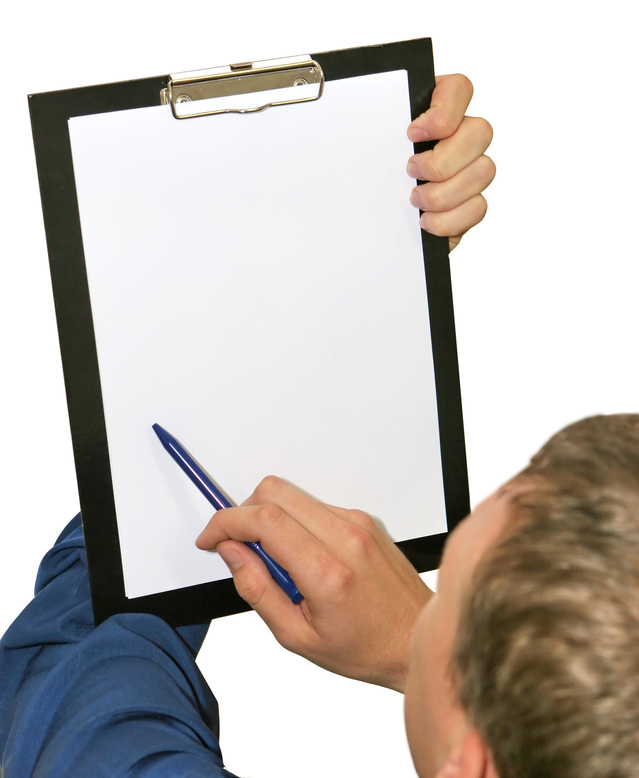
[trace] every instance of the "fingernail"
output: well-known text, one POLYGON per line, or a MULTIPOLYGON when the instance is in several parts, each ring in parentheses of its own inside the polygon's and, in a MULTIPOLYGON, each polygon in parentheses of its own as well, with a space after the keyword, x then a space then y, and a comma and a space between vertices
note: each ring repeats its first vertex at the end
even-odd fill
POLYGON ((410 199, 410 203, 415 207, 420 208, 422 207, 421 198, 418 189, 414 188, 411 193, 410 199))
POLYGON ((428 134, 425 130, 420 127, 416 126, 410 126, 408 130, 408 136, 411 141, 416 142, 422 142, 430 139, 428 134))
POLYGON ((418 167, 416 163, 412 157, 408 163, 407 167, 407 171, 410 177, 416 179, 420 179, 420 172, 418 167))
POLYGON ((233 548, 219 548, 218 553, 227 566, 231 571, 235 570, 241 566, 242 562, 241 558, 237 551, 233 548))

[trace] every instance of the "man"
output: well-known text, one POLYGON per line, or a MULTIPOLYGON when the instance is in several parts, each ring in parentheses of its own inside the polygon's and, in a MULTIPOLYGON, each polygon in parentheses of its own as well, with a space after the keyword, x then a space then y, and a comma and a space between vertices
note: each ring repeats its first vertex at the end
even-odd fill
MULTIPOLYGON (((93 627, 82 528, 76 516, 43 560, 36 583, 36 595, 0 641, 0 750, 4 778, 31 776, 201 776, 231 776, 224 768, 218 741, 217 703, 193 660, 206 634, 207 624, 174 630, 159 618, 144 614, 121 614, 93 627)), ((325 633, 319 652, 308 633, 308 656, 333 670, 403 689, 408 660, 405 649, 417 615, 430 594, 412 568, 388 539, 382 541, 383 555, 354 588, 346 568, 331 575, 328 552, 318 554, 307 571, 319 575, 318 584, 309 587, 305 604, 292 615, 272 596, 256 599, 257 610, 276 624, 281 641, 295 643, 296 631, 279 619, 280 615, 303 626, 315 607, 314 592, 324 587, 327 596, 337 594, 335 614, 323 614, 336 626, 334 647, 328 651, 325 633), (362 593, 347 602, 342 595, 369 582, 368 599, 384 593, 380 586, 386 578, 404 587, 401 609, 392 604, 397 623, 369 608, 377 623, 385 627, 386 645, 356 655, 356 636, 347 627, 348 610, 362 593)), ((481 193, 494 177, 494 164, 485 154, 493 132, 485 120, 464 116, 473 91, 469 81, 461 76, 439 77, 430 109, 409 126, 412 140, 439 139, 437 147, 408 160, 409 175, 430 181, 415 188, 411 200, 423 210, 422 227, 436 234, 448 236, 452 249, 470 227, 482 220, 487 206, 481 193)), ((245 547, 227 538, 220 549, 235 573, 238 588, 252 597, 246 573, 263 574, 246 561, 237 568, 235 558, 245 547)), ((269 479, 257 491, 271 501, 271 489, 309 498, 277 479, 269 479)), ((352 536, 352 557, 365 569, 366 544, 352 536)), ((271 550, 278 548, 276 521, 264 543, 271 550)), ((210 526, 198 542, 208 547, 210 526)), ((250 500, 237 516, 243 517, 252 510, 250 500)), ((288 554, 303 540, 291 538, 288 554)), ((260 516, 280 508, 256 508, 260 516)), ((346 512, 332 509, 337 520, 346 512)), ((313 508, 328 509, 313 501, 313 508)), ((346 520, 346 529, 357 526, 346 520)), ((231 526, 225 519, 219 527, 231 526)))
POLYGON ((231 569, 239 593, 256 609, 282 644, 332 671, 404 691, 407 732, 415 765, 421 778, 521 778, 525 776, 619 778, 639 775, 639 433, 639 415, 597 416, 567 427, 548 441, 524 471, 483 502, 450 536, 441 565, 437 595, 433 595, 375 524, 366 514, 323 505, 278 478, 267 478, 243 506, 223 511, 213 518, 198 540, 200 548, 217 548, 231 569), (306 598, 301 606, 292 606, 260 562, 239 540, 257 540, 290 571, 306 598))

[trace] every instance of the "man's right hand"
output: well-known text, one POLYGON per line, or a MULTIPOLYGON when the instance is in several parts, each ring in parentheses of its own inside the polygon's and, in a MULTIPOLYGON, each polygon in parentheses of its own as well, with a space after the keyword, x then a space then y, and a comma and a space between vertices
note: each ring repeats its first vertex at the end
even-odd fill
POLYGON ((412 566, 390 539, 366 513, 323 504, 281 479, 271 476, 262 481, 250 498, 240 507, 225 509, 215 514, 197 540, 198 548, 218 551, 231 570, 238 593, 263 619, 284 647, 335 673, 403 691, 409 661, 410 639, 417 616, 432 594, 412 566), (260 542, 264 550, 287 570, 304 596, 300 604, 295 606, 275 582, 258 556, 241 541, 260 542))

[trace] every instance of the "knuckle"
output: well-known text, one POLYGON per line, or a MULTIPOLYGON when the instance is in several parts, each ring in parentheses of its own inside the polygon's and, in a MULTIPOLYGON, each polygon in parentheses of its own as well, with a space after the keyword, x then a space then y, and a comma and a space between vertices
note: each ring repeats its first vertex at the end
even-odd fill
POLYGON ((355 574, 353 570, 344 564, 332 560, 330 565, 327 565, 323 573, 322 584, 324 589, 328 594, 331 599, 339 599, 351 590, 355 578, 355 574))
POLYGON ((447 236, 449 231, 446 228, 442 215, 435 213, 425 212, 422 216, 421 224, 423 229, 436 236, 447 236))
POLYGON ((376 526, 374 521, 370 515, 364 511, 357 509, 349 509, 348 515, 351 522, 359 527, 364 529, 368 532, 373 532, 376 526))
POLYGON ((487 211, 487 203, 484 197, 480 194, 468 201, 461 216, 456 222, 453 229, 457 233, 463 234, 481 222, 485 216, 487 211))
POLYGON ((482 221, 485 216, 487 212, 488 206, 486 199, 482 195, 478 195, 474 202, 475 216, 476 220, 472 226, 482 221))
POLYGON ((345 536, 344 541, 346 546, 349 550, 350 558, 357 560, 370 557, 371 554, 376 544, 373 535, 373 525, 371 520, 370 526, 361 526, 357 524, 351 524, 344 530, 345 536))
POLYGON ((260 482, 255 490, 254 495, 258 502, 262 502, 266 503, 271 501, 281 488, 282 481, 279 477, 272 475, 268 475, 260 482))
POLYGON ((462 92, 469 102, 474 92, 474 88, 472 82, 468 77, 460 73, 450 74, 449 78, 458 91, 462 92))
POLYGON ((443 112, 438 112, 437 114, 431 117, 431 137, 442 139, 448 138, 454 134, 458 127, 458 123, 455 118, 443 112))
POLYGON ((487 202, 483 195, 479 194, 469 200, 469 208, 471 215, 471 217, 475 218, 479 217, 479 221, 483 218, 487 210, 487 202))
POLYGON ((480 168, 480 172, 487 187, 492 182, 496 174, 496 166, 494 162, 490 157, 483 155, 478 161, 480 168))
POLYGON ((444 182, 449 176, 444 161, 437 152, 437 146, 424 162, 423 168, 424 176, 424 180, 431 182, 444 182))
POLYGON ((468 120, 472 122, 472 126, 473 132, 480 143, 486 148, 489 146, 493 138, 493 129, 491 124, 487 120, 482 117, 468 117, 468 120))
POLYGON ((446 210, 446 205, 441 196, 441 188, 437 183, 424 185, 421 195, 421 199, 423 204, 423 210, 436 212, 446 210))
POLYGON ((281 508, 271 503, 266 503, 259 506, 256 513, 256 517, 259 524, 264 530, 272 530, 281 520, 284 514, 281 508))

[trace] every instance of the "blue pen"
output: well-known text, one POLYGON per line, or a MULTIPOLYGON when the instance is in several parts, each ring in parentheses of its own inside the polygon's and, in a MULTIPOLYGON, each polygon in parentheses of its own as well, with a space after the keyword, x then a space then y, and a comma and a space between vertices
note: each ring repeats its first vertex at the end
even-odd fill
MULTIPOLYGON (((157 423, 152 426, 163 446, 166 450, 216 510, 232 507, 231 503, 178 441, 157 423)), ((260 557, 264 562, 273 578, 290 598, 293 603, 298 604, 303 598, 287 571, 274 561, 262 548, 258 542, 246 542, 260 557)))

